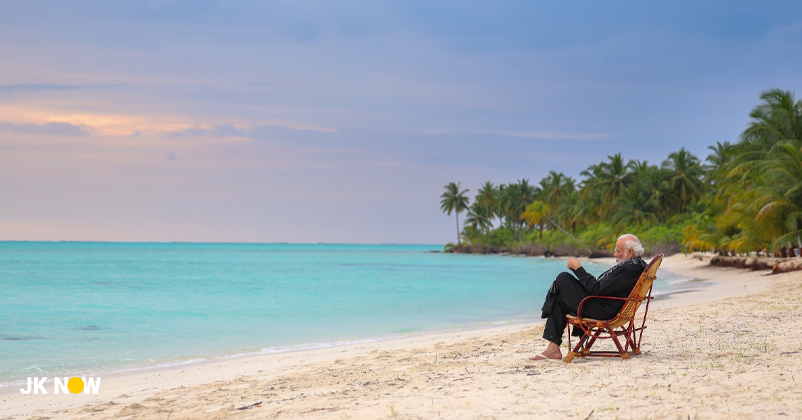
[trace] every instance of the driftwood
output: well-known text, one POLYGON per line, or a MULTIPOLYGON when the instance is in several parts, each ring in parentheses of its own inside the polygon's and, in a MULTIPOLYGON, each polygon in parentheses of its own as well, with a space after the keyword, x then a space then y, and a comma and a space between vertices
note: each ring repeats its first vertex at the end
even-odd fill
POLYGON ((327 407, 325 408, 320 408, 314 409, 307 411, 299 413, 301 414, 305 414, 314 412, 327 410, 330 411, 336 411, 341 409, 338 407, 327 407))
POLYGON ((772 267, 772 274, 785 273, 785 272, 798 271, 802 270, 802 260, 798 259, 795 259, 791 261, 787 261, 779 263, 772 267))
POLYGON ((722 267, 729 267, 743 269, 750 269, 754 271, 761 270, 772 270, 772 274, 782 273, 786 272, 802 270, 802 258, 785 258, 763 257, 756 258, 754 257, 734 257, 715 255, 710 260, 710 265, 722 267))
POLYGON ((248 409, 259 406, 262 404, 262 401, 261 401, 254 403, 236 408, 238 410, 243 410, 248 409))

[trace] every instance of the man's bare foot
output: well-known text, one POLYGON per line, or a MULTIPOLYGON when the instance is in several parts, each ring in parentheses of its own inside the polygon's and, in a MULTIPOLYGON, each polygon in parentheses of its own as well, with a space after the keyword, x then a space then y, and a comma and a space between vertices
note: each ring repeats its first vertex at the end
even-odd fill
POLYGON ((558 345, 554 343, 550 343, 546 350, 543 351, 540 355, 533 357, 529 358, 529 360, 535 361, 548 359, 557 360, 562 359, 562 354, 558 345))
POLYGON ((556 357, 548 356, 544 353, 540 353, 542 354, 532 357, 531 356, 528 360, 532 361, 549 360, 561 360, 562 356, 560 355, 556 357))

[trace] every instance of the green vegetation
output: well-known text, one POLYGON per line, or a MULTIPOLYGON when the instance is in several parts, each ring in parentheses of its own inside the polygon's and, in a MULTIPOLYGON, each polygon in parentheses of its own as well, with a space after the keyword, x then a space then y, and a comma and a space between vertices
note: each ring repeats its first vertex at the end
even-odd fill
POLYGON ((793 92, 772 89, 760 95, 761 102, 750 114, 752 121, 735 144, 724 142, 709 147, 711 153, 704 162, 683 148, 670 154, 659 166, 645 161, 627 160, 620 154, 615 154, 581 172, 580 182, 553 170, 535 186, 526 179, 496 186, 488 181, 480 189, 472 205, 456 183, 450 183, 442 197, 441 209, 445 212, 468 210, 457 246, 450 244, 447 249, 460 251, 473 247, 486 252, 488 247, 515 249, 526 248, 565 254, 587 253, 571 235, 594 250, 611 250, 618 235, 627 232, 637 235, 651 253, 703 250, 729 254, 741 254, 755 251, 784 256, 796 243, 802 249, 802 101, 796 101, 793 92))

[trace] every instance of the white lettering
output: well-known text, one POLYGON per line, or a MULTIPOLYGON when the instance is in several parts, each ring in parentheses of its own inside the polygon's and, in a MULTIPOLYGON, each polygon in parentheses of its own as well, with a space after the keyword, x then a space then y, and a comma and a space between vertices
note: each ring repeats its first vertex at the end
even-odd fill
POLYGON ((33 378, 29 377, 27 379, 27 390, 21 389, 20 390, 21 393, 26 395, 30 393, 32 389, 32 379, 33 378))
POLYGON ((55 376, 54 381, 54 393, 59 395, 59 391, 60 389, 62 393, 67 394, 68 392, 68 379, 70 378, 63 378, 63 383, 61 378, 55 376))
POLYGON ((45 381, 47 380, 47 376, 42 378, 34 378, 34 384, 33 382, 34 389, 33 394, 37 394, 40 389, 41 389, 42 394, 47 394, 47 393, 44 387, 45 381))
POLYGON ((81 378, 84 380, 85 386, 85 390, 84 392, 88 394, 91 390, 91 392, 96 395, 98 392, 100 384, 101 378, 99 377, 93 378, 92 377, 88 378, 88 380, 85 378, 81 378))

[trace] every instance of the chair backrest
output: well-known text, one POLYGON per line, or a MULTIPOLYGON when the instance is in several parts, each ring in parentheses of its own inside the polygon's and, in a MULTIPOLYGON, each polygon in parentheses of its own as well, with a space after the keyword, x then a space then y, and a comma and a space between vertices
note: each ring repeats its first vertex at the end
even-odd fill
POLYGON ((649 298, 653 283, 656 277, 656 273, 663 259, 664 254, 657 254, 646 267, 633 288, 624 305, 617 315, 608 323, 612 328, 616 328, 622 326, 633 319, 641 303, 649 298))

